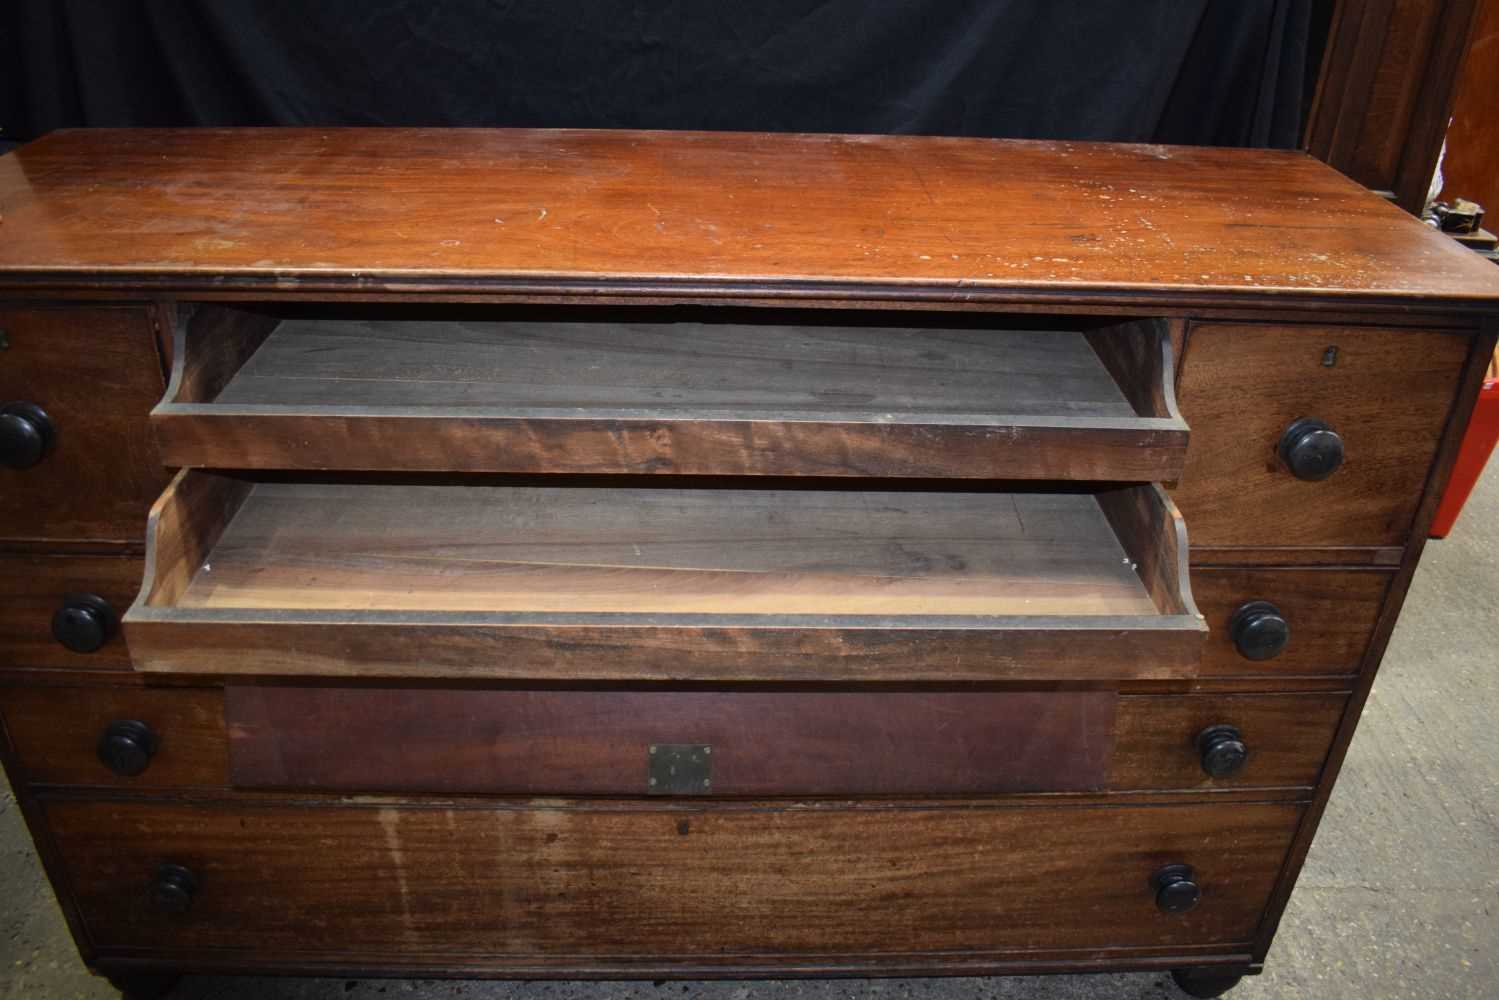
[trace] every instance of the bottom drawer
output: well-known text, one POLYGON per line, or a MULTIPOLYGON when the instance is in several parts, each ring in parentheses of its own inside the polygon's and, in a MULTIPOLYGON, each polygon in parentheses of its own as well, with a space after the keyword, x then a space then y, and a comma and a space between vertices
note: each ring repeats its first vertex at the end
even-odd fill
POLYGON ((163 953, 214 948, 221 962, 274 955, 279 962, 333 960, 420 962, 422 956, 474 957, 492 966, 540 961, 609 964, 662 956, 721 963, 745 956, 885 956, 957 950, 972 953, 1243 943, 1252 937, 1302 812, 1298 804, 1088 806, 556 802, 524 805, 224 803, 187 805, 55 800, 46 813, 89 934, 100 950, 163 953), (1202 898, 1188 912, 1162 912, 1153 875, 1173 864, 1190 865, 1202 898))

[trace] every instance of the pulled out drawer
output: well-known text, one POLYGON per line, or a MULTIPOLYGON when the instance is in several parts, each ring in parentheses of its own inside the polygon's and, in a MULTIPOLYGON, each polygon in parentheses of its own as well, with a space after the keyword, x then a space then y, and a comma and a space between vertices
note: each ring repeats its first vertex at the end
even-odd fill
POLYGON ((55 799, 45 815, 79 912, 97 949, 145 954, 211 949, 225 962, 237 953, 371 964, 398 951, 408 963, 433 955, 480 955, 500 965, 585 957, 592 969, 656 954, 726 963, 749 956, 885 956, 912 953, 1240 944, 1251 941, 1303 811, 1294 803, 1093 806, 744 803, 343 803, 337 804, 96 802, 55 799))
POLYGON ((172 382, 151 418, 166 464, 180 467, 437 472, 572 473, 925 477, 1165 482, 1180 475, 1189 433, 1174 404, 1172 347, 1163 321, 989 317, 772 310, 608 308, 311 307, 265 310, 204 304, 185 316, 178 331, 172 382))
POLYGON ((864 682, 1181 678, 1195 675, 1207 627, 1193 605, 1187 581, 1185 529, 1166 495, 1154 485, 1074 492, 950 492, 483 486, 274 481, 189 471, 182 473, 152 510, 145 584, 124 622, 131 656, 140 671, 257 675, 459 676, 529 680, 864 682))

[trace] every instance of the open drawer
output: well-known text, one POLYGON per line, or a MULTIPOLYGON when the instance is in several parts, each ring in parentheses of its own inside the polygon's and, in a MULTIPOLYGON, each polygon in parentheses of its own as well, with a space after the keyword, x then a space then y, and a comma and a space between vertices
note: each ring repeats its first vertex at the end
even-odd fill
POLYGON ((191 468, 510 473, 583 473, 980 478, 1139 482, 1176 480, 1184 464, 1189 432, 1174 403, 1171 340, 1162 321, 806 311, 600 307, 538 310, 434 306, 258 308, 205 305, 186 311, 177 328, 172 383, 150 418, 166 465, 191 468))
POLYGON ((978 492, 696 489, 291 481, 188 471, 181 473, 151 511, 144 588, 124 620, 132 660, 140 670, 202 674, 443 676, 552 680, 875 682, 1177 678, 1195 675, 1206 627, 1188 592, 1185 531, 1171 501, 1155 485, 1054 492, 978 492))

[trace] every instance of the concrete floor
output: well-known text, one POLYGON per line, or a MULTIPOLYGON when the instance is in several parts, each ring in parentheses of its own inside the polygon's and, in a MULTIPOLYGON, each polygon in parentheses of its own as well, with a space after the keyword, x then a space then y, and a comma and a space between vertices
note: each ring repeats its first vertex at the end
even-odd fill
MULTIPOLYGON (((1238 1000, 1314 997, 1324 999, 1499 997, 1499 755, 1493 720, 1499 712, 1499 466, 1493 462, 1450 538, 1429 545, 1357 737, 1263 975, 1246 981, 1230 995, 1238 1000)), ((762 998, 829 1000, 854 996, 943 1000, 1004 998, 1180 998, 1164 975, 980 979, 730 983, 505 983, 189 978, 175 995, 183 1000, 298 1000, 302 998, 546 998, 550 1000, 748 1000, 762 998)), ((118 994, 82 969, 7 786, 0 788, 0 998, 114 998, 118 994)))

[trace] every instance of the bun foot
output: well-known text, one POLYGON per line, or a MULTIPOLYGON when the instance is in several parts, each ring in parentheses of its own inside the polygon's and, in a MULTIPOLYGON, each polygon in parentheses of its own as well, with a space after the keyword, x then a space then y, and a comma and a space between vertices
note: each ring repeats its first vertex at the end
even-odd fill
POLYGON ((1217 998, 1238 984, 1243 977, 1242 973, 1231 972, 1221 968, 1204 967, 1172 970, 1171 976, 1178 988, 1189 996, 1197 998, 1217 998))
POLYGON ((161 1000, 169 995, 180 981, 180 976, 173 974, 125 974, 108 976, 108 980, 113 987, 121 992, 122 1000, 161 1000))

